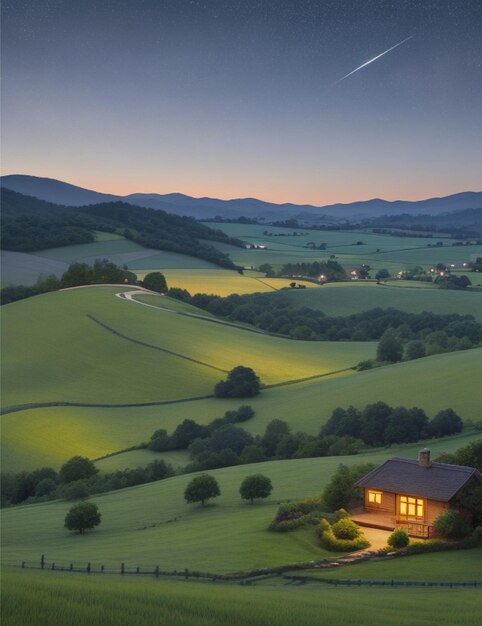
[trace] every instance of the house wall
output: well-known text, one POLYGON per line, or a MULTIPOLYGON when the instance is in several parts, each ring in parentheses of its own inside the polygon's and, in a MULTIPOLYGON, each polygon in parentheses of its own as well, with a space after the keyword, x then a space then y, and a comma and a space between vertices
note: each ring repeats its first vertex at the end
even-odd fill
POLYGON ((444 511, 449 507, 448 503, 432 500, 426 500, 425 511, 425 523, 432 526, 436 518, 444 511))
POLYGON ((368 512, 384 512, 382 513, 387 514, 395 515, 396 509, 396 494, 394 493, 383 491, 382 494, 382 500, 380 505, 376 505, 368 502, 368 493, 369 489, 365 488, 364 493, 364 509, 368 512))
MULTIPOLYGON (((376 513, 389 514, 394 516, 397 515, 397 494, 390 492, 382 491, 382 501, 380 505, 376 505, 368 502, 368 489, 365 487, 364 494, 364 510, 371 513, 376 513)), ((419 520, 428 525, 433 525, 434 520, 445 510, 449 507, 448 503, 428 499, 424 498, 424 520, 419 520)), ((404 495, 414 495, 412 494, 401 494, 404 495)))

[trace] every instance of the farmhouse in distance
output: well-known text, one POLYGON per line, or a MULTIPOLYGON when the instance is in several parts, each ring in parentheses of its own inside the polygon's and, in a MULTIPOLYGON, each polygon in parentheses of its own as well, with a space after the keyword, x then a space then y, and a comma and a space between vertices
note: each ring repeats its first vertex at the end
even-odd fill
POLYGON ((358 525, 392 530, 396 527, 405 528, 410 536, 429 537, 434 533, 433 524, 436 518, 447 509, 454 509, 466 513, 460 501, 460 497, 469 484, 476 480, 482 481, 482 474, 475 468, 431 461, 429 449, 425 448, 419 452, 418 460, 401 457, 392 457, 357 481, 355 485, 364 489, 364 503, 363 512, 352 516, 358 525))

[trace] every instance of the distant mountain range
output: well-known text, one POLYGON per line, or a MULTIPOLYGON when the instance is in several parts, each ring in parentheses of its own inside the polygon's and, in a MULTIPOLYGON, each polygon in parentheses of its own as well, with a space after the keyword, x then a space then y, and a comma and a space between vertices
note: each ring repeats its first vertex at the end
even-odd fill
POLYGON ((456 211, 482 207, 482 192, 463 192, 439 198, 433 198, 417 201, 389 201, 378 199, 342 204, 343 203, 321 206, 271 203, 252 198, 225 200, 210 198, 195 198, 180 193, 162 194, 135 193, 125 196, 106 194, 83 188, 54 179, 23 175, 8 175, 1 177, 1 186, 14 191, 60 205, 77 206, 122 201, 144 207, 163 210, 174 214, 190 216, 200 219, 211 219, 217 216, 227 219, 242 216, 269 220, 294 218, 317 222, 324 219, 357 221, 363 219, 391 215, 405 214, 414 215, 422 214, 434 216, 456 211))

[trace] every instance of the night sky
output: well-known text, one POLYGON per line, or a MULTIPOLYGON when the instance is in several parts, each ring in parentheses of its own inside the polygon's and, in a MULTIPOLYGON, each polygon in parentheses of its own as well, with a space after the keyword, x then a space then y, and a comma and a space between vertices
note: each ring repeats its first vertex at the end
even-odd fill
POLYGON ((101 191, 122 194, 134 192, 182 193, 223 198, 253 196, 272 201, 323 204, 381 197, 388 199, 416 199, 482 188, 482 0, 317 0, 2 0, 3 61, 2 174, 21 173, 56 178, 101 191), (409 40, 339 83, 344 75, 410 36, 409 40))

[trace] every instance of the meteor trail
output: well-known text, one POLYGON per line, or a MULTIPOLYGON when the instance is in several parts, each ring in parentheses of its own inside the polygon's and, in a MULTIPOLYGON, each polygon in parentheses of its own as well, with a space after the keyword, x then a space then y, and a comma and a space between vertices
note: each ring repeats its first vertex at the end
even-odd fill
POLYGON ((414 37, 416 35, 411 35, 405 39, 368 61, 364 63, 358 67, 341 78, 333 84, 333 86, 340 83, 353 74, 377 60, 391 51, 400 46, 406 42, 414 37))

